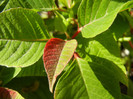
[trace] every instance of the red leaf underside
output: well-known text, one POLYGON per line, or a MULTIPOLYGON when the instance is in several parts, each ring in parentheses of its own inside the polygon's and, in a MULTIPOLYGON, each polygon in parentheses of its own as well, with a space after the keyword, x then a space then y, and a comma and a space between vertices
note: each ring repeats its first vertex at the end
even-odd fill
POLYGON ((54 72, 56 68, 56 66, 58 62, 60 55, 65 43, 65 41, 61 39, 55 38, 53 38, 49 40, 46 45, 44 51, 43 59, 46 72, 47 72, 49 80, 52 80, 54 73, 54 72))
POLYGON ((14 91, 6 88, 0 87, 0 99, 12 99, 13 98, 14 99, 16 97, 17 93, 14 91))
POLYGON ((75 50, 77 46, 77 41, 75 40, 65 41, 61 39, 57 38, 53 38, 51 39, 47 42, 45 47, 44 50, 43 59, 46 72, 48 76, 49 84, 50 91, 53 92, 53 88, 54 84, 56 81, 57 76, 62 72, 65 67, 72 57, 75 50))

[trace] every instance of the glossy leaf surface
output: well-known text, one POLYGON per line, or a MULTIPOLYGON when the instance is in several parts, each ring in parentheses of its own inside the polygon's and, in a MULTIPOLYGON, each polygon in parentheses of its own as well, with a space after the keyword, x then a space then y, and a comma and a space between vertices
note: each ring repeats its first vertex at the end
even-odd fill
POLYGON ((53 38, 49 40, 46 45, 44 49, 44 53, 43 58, 45 69, 47 73, 49 81, 50 91, 52 92, 54 84, 58 75, 61 73, 71 58, 76 48, 77 44, 76 40, 65 41, 61 39, 55 38, 53 38))

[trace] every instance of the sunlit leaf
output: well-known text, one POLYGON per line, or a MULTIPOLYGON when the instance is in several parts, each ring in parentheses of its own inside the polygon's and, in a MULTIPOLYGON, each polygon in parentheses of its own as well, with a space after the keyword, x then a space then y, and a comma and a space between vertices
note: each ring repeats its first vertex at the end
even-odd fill
POLYGON ((11 8, 15 8, 20 7, 34 9, 40 11, 40 10, 47 11, 53 10, 57 7, 56 6, 54 2, 54 0, 9 0, 5 8, 3 9, 6 10, 11 8))
MULTIPOLYGON (((105 60, 112 61, 115 65, 116 63, 117 67, 121 68, 124 73, 126 74, 126 70, 124 65, 123 67, 123 64, 120 58, 120 50, 117 44, 117 43, 114 38, 112 33, 114 33, 110 30, 107 31, 93 38, 87 39, 86 39, 82 37, 80 36, 82 35, 78 35, 77 39, 78 43, 77 51, 81 57, 88 61, 96 62, 96 63, 104 65, 106 64, 105 61, 105 60)), ((122 79, 121 81, 125 84, 127 85, 127 82, 125 76, 121 77, 118 78, 125 79, 124 82, 122 79)))
POLYGON ((34 11, 20 8, 16 9, 13 9, 0 13, 0 52, 0 65, 8 66, 13 67, 17 66, 18 67, 24 67, 32 64, 39 60, 43 53, 43 50, 46 42, 45 41, 50 38, 48 32, 47 34, 47 30, 45 28, 43 21, 39 15, 35 12, 34 11), (37 42, 39 41, 44 41, 42 42, 37 42))
MULTIPOLYGON (((82 0, 81 4, 78 10, 78 15, 79 25, 83 27, 83 29, 81 30, 83 37, 87 38, 91 38, 94 37, 99 34, 107 30, 111 25, 116 17, 118 13, 123 7, 126 3, 126 2, 129 3, 125 0, 114 0, 116 1, 112 0, 82 0)), ((130 3, 132 3, 131 1, 130 3)))

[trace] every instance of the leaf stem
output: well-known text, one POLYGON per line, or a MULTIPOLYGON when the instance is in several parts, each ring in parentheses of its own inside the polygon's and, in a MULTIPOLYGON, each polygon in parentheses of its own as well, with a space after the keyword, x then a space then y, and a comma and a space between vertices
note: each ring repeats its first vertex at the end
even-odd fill
POLYGON ((76 58, 80 58, 79 54, 76 52, 74 52, 74 56, 75 60, 76 58))
POLYGON ((71 39, 71 38, 67 32, 65 32, 65 34, 67 39, 71 39))
POLYGON ((77 20, 73 18, 72 20, 73 20, 76 25, 77 23, 78 30, 79 28, 79 26, 77 20))
POLYGON ((80 32, 81 32, 82 28, 83 27, 79 28, 78 29, 74 34, 72 37, 73 40, 80 32))
POLYGON ((133 49, 133 45, 131 41, 129 41, 129 43, 132 49, 133 49))
POLYGON ((60 11, 66 12, 68 11, 60 8, 57 9, 60 11))

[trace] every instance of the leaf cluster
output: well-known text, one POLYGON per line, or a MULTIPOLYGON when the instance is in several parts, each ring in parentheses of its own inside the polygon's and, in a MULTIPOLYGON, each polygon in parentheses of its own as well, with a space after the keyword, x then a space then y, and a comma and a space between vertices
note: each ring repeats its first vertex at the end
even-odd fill
POLYGON ((132 63, 133 57, 133 46, 132 42, 133 26, 133 0, 0 0, 0 99, 81 99, 79 98, 88 99, 133 99, 133 67, 132 63))

